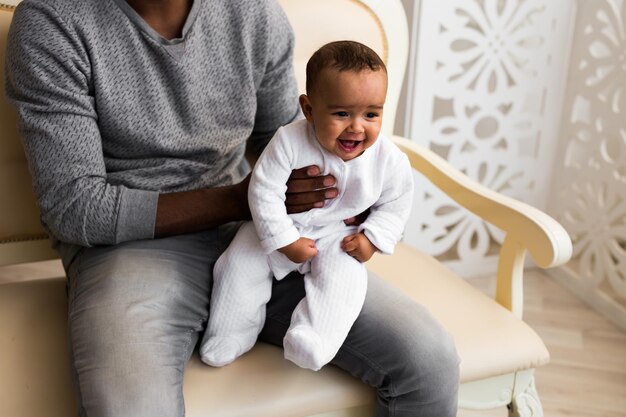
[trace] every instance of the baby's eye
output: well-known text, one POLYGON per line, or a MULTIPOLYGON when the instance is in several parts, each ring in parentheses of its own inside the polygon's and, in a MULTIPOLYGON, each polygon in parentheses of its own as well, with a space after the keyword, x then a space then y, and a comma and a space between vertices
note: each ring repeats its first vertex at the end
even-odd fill
POLYGON ((378 113, 372 112, 368 112, 366 115, 366 117, 372 119, 370 118, 374 118, 378 117, 378 113))
POLYGON ((339 117, 347 117, 348 115, 348 113, 344 111, 340 111, 333 114, 339 117))

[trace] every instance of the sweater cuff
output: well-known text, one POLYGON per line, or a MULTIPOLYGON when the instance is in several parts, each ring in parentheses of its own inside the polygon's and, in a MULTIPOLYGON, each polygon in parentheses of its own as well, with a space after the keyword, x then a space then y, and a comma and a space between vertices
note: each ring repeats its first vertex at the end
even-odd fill
POLYGON ((118 216, 116 232, 116 244, 127 241, 135 240, 150 239, 154 238, 154 230, 156 219, 156 213, 159 193, 155 191, 148 191, 124 188, 122 192, 118 216))
POLYGON ((261 244, 266 254, 268 254, 276 250, 286 246, 294 242, 300 238, 300 235, 297 229, 293 226, 292 226, 284 232, 270 237, 262 240, 261 244))
POLYGON ((365 235, 376 248, 382 253, 386 255, 390 255, 394 253, 395 246, 397 242, 389 237, 384 236, 384 233, 379 233, 375 234, 366 226, 363 224, 359 227, 358 231, 364 233, 365 235))

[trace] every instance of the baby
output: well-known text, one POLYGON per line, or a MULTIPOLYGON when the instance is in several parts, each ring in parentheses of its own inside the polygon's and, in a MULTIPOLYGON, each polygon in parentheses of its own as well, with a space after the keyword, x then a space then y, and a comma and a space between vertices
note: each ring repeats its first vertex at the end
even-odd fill
POLYGON ((340 41, 325 45, 312 55, 307 65, 306 95, 300 96, 300 104, 306 120, 297 121, 279 129, 258 160, 251 178, 248 197, 253 221, 243 224, 230 245, 216 263, 208 327, 202 342, 200 352, 203 362, 213 366, 224 366, 252 348, 265 321, 265 307, 271 295, 272 276, 279 280, 295 269, 304 275, 306 295, 294 310, 289 328, 283 341, 285 357, 301 367, 317 370, 332 360, 341 346, 362 307, 367 289, 367 273, 364 263, 377 251, 390 255, 401 237, 412 203, 413 183, 409 160, 387 137, 379 136, 387 87, 387 70, 380 57, 367 46, 351 41, 340 41), (317 165, 322 172, 334 175, 339 195, 322 207, 296 214, 288 214, 284 205, 287 180, 293 169, 317 165), (366 221, 358 226, 347 226, 344 221, 370 209, 366 221))

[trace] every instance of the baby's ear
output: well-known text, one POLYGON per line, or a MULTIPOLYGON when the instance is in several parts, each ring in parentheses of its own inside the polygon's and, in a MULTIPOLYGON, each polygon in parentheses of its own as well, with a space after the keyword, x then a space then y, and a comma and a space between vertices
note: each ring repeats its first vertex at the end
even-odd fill
POLYGON ((312 106, 311 104, 308 96, 304 94, 302 94, 299 98, 299 103, 301 107, 303 113, 308 122, 313 122, 312 106))

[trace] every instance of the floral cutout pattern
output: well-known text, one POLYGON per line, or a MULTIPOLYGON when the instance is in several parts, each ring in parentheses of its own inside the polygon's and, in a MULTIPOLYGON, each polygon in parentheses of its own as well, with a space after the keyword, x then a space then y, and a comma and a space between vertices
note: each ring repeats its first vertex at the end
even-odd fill
MULTIPOLYGON (((555 140, 561 120, 545 109, 561 107, 563 92, 554 87, 563 76, 566 51, 559 42, 567 31, 567 11, 571 10, 571 0, 442 0, 421 3, 413 98, 413 119, 408 133, 412 139, 438 153, 466 174, 490 188, 544 209, 547 200, 550 171, 540 168, 551 164, 557 144, 555 140)), ((449 266, 464 276, 495 272, 496 258, 494 249, 503 239, 502 233, 462 208, 423 179, 417 177, 415 207, 405 239, 408 243, 447 261, 449 266)))
POLYGON ((557 179, 556 188, 559 192, 553 205, 557 218, 569 232, 574 244, 574 261, 571 265, 585 296, 594 299, 594 304, 602 303, 621 310, 621 316, 626 321, 626 2, 615 0, 603 0, 591 2, 580 1, 574 41, 577 46, 572 55, 568 96, 563 127, 565 142, 563 146, 562 159, 557 162, 562 174, 557 179))

